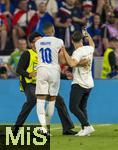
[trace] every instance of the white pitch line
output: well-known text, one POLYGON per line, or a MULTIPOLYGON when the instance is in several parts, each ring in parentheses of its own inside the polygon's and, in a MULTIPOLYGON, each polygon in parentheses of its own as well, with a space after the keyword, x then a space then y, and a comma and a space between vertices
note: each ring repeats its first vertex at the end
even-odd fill
POLYGON ((51 130, 61 130, 63 128, 51 128, 51 130))
MULTIPOLYGON (((111 126, 113 124, 98 124, 96 125, 92 125, 95 126, 111 126)), ((58 127, 59 128, 51 127, 52 132, 54 130, 62 130, 61 126, 60 128, 58 127)), ((75 126, 75 129, 78 129, 79 127, 80 126, 75 126)))
MULTIPOLYGON (((51 127, 51 130, 62 130, 61 126, 60 128, 58 127, 59 128, 51 127)), ((74 126, 76 127, 74 129, 80 128, 78 126, 74 126)))
POLYGON ((113 124, 97 124, 99 125, 94 125, 97 126, 111 126, 113 124))

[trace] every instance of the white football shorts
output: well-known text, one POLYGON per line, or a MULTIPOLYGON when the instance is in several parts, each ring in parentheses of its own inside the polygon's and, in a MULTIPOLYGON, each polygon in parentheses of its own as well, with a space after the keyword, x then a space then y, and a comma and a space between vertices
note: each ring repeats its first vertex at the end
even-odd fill
POLYGON ((59 91, 60 83, 60 70, 52 68, 44 67, 42 67, 42 66, 38 68, 37 73, 36 89, 36 95, 44 95, 57 96, 59 91))

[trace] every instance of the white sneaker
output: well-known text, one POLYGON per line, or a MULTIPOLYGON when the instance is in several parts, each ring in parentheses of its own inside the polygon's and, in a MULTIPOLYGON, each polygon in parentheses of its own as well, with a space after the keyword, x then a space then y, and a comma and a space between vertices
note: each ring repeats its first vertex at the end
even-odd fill
MULTIPOLYGON (((74 136, 81 136, 81 134, 82 134, 84 130, 82 129, 74 136)), ((89 136, 90 136, 90 134, 86 135, 89 136)))
POLYGON ((92 125, 90 126, 94 133, 95 130, 92 125))
POLYGON ((78 135, 80 136, 87 136, 94 132, 95 130, 92 126, 88 126, 84 128, 83 132, 80 132, 82 133, 78 135))
POLYGON ((82 129, 76 134, 74 135, 77 136, 78 136, 82 134, 84 130, 82 129))

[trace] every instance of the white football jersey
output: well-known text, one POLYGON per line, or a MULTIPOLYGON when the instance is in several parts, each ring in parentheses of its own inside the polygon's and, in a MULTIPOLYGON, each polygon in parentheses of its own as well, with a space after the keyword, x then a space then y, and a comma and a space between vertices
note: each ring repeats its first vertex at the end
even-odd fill
POLYGON ((94 85, 92 74, 92 69, 91 71, 92 65, 93 56, 94 48, 91 46, 84 46, 82 47, 81 47, 77 49, 73 52, 72 58, 78 61, 78 63, 81 59, 85 59, 84 58, 89 60, 88 66, 84 67, 78 66, 74 68, 73 69, 73 80, 72 84, 78 84, 84 88, 87 88, 88 89, 93 87, 94 85))
POLYGON ((61 39, 54 37, 46 36, 42 38, 37 41, 36 42, 35 44, 38 55, 39 62, 39 66, 44 66, 59 67, 59 62, 58 58, 59 52, 62 47, 64 44, 64 43, 61 39))

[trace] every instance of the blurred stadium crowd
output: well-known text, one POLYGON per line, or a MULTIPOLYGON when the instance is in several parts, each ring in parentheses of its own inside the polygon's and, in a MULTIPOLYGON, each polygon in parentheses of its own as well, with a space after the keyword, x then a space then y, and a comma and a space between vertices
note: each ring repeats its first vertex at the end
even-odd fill
MULTIPOLYGON (((71 42, 71 35, 76 29, 81 31, 82 27, 86 26, 87 30, 90 34, 94 40, 96 48, 94 55, 96 57, 101 57, 105 55, 105 52, 111 48, 114 50, 106 53, 109 55, 109 59, 111 67, 110 71, 117 69, 118 63, 118 0, 0 0, 0 59, 0 78, 14 78, 18 76, 14 72, 21 54, 28 48, 27 38, 30 33, 34 31, 41 33, 43 37, 43 26, 46 22, 50 22, 54 24, 56 31, 55 36, 60 38, 64 40, 65 44, 69 54, 71 55, 73 51, 73 46, 71 42), (5 55, 9 56, 5 62, 5 55)), ((68 74, 68 79, 71 79, 71 75, 69 70, 67 66, 62 66, 62 78, 65 78, 65 73, 68 74)))

